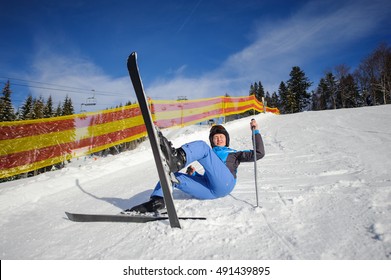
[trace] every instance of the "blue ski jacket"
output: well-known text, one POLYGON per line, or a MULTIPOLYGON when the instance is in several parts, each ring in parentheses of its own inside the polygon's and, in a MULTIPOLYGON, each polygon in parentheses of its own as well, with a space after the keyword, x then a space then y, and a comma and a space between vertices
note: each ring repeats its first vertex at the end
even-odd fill
MULTIPOLYGON (((241 162, 254 162, 254 154, 253 150, 245 150, 239 151, 232 149, 228 147, 221 147, 215 146, 213 150, 221 160, 222 160, 233 175, 236 180, 237 169, 241 162)), ((256 156, 258 160, 264 157, 265 153, 263 141, 258 129, 253 132, 255 133, 256 151, 256 156)))

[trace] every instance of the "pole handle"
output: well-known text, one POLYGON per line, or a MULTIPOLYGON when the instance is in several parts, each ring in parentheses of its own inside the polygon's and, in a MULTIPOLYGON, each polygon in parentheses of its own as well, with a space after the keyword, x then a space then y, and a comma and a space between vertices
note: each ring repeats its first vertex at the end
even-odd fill
MULTIPOLYGON (((254 130, 255 128, 254 124, 253 126, 252 124, 251 129, 254 130)), ((252 120, 251 118, 251 121, 255 121, 254 117, 252 120)))

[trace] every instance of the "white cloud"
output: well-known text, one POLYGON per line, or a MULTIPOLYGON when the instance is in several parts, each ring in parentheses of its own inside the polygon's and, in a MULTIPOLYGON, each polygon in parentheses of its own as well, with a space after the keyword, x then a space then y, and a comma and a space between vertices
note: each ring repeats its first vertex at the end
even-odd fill
MULTIPOLYGON (((261 78, 263 84, 267 90, 277 90, 276 86, 283 80, 287 79, 292 66, 312 63, 332 57, 334 51, 342 48, 347 44, 358 40, 372 32, 379 22, 385 15, 382 3, 374 0, 368 5, 364 6, 355 1, 348 5, 342 5, 325 12, 327 2, 311 1, 296 14, 283 21, 271 23, 260 23, 258 30, 258 38, 249 46, 241 51, 229 57, 220 70, 229 73, 235 73, 239 76, 252 78, 255 82, 257 77, 261 78)), ((325 69, 317 69, 320 73, 325 69)))
MULTIPOLYGON (((216 69, 197 78, 186 78, 182 76, 166 81, 156 81, 148 90, 158 96, 167 96, 186 95, 186 89, 190 87, 192 96, 200 97, 221 95, 227 92, 233 95, 247 94, 250 83, 261 80, 265 90, 270 92, 277 91, 280 82, 288 79, 291 68, 296 65, 301 67, 311 65, 315 65, 314 69, 304 70, 308 75, 312 74, 313 83, 317 83, 318 76, 323 75, 323 69, 320 62, 326 63, 331 59, 335 51, 342 50, 347 46, 369 35, 380 25, 382 20, 388 16, 391 8, 390 1, 370 0, 372 1, 310 1, 295 14, 288 18, 273 22, 258 21, 256 37, 252 44, 240 51, 231 55, 216 69)), ((327 67, 333 67, 337 65, 332 64, 327 67)))
POLYGON ((213 75, 206 75, 206 76, 195 78, 191 78, 179 77, 169 80, 161 80, 157 81, 150 86, 146 90, 148 96, 150 93, 150 97, 157 99, 177 99, 178 96, 186 96, 190 99, 200 98, 211 97, 222 95, 226 93, 230 94, 229 90, 233 87, 231 87, 232 80, 221 77, 217 77, 213 75))
POLYGON ((130 100, 134 101, 132 93, 132 89, 129 77, 113 78, 107 75, 98 67, 87 59, 83 58, 74 54, 70 55, 60 55, 49 50, 45 50, 44 52, 40 51, 35 58, 33 65, 33 74, 27 79, 31 81, 39 81, 39 83, 30 82, 31 90, 34 96, 42 95, 46 99, 50 94, 54 101, 54 105, 57 106, 58 102, 62 102, 67 94, 72 100, 77 113, 81 108, 81 104, 86 102, 89 97, 95 96, 97 102, 96 106, 84 107, 82 108, 88 111, 95 111, 112 107, 120 104, 124 104, 130 100))

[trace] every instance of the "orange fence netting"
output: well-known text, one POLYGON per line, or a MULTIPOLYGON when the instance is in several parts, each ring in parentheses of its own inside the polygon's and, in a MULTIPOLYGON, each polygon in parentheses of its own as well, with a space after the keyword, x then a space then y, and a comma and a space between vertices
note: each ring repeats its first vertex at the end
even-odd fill
MULTIPOLYGON (((146 136, 146 130, 138 104, 96 112, 59 117, 31 120, 7 122, 0 122, 0 179, 28 172, 63 162, 72 158, 94 153, 122 143, 133 141, 146 136)), ((153 118, 157 126, 161 128, 176 126, 184 126, 201 122, 211 119, 235 114, 239 114, 249 110, 264 112, 263 104, 256 100, 254 96, 245 97, 218 97, 205 99, 180 101, 166 100, 149 100, 153 118)), ((268 108, 264 111, 279 114, 278 108, 268 108)))

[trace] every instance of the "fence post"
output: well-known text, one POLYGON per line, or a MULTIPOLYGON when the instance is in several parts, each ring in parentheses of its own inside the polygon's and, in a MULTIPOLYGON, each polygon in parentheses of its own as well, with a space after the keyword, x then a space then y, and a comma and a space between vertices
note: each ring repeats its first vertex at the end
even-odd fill
POLYGON ((265 100, 263 96, 262 98, 262 102, 263 108, 264 113, 266 113, 266 108, 267 104, 265 104, 265 100))
POLYGON ((225 98, 223 95, 222 100, 222 105, 223 119, 223 123, 225 124, 226 123, 225 108, 225 98))

